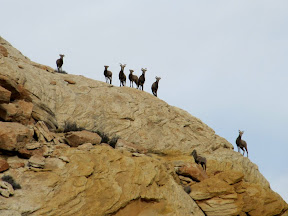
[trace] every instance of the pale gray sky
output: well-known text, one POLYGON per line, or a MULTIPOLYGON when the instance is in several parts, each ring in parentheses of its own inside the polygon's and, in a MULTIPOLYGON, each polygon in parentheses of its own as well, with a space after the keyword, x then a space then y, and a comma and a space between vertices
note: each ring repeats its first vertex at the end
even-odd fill
POLYGON ((133 68, 138 76, 142 67, 148 68, 144 90, 151 92, 150 88, 157 75, 162 77, 159 84, 158 96, 170 104, 182 108, 200 119, 214 129, 216 133, 225 138, 234 145, 240 129, 245 131, 243 139, 247 140, 250 160, 258 165, 260 171, 270 182, 272 188, 288 202, 288 159, 287 155, 288 143, 286 139, 288 116, 288 103, 286 95, 288 91, 287 61, 288 57, 288 0, 282 0, 245 0, 233 1, 229 0, 207 1, 184 0, 180 1, 154 0, 137 1, 133 0, 85 0, 39 1, 33 0, 23 1, 10 0, 1 2, 1 18, 2 22, 0 35, 32 60, 56 68, 55 62, 59 53, 65 54, 63 69, 69 73, 82 75, 97 80, 105 81, 103 74, 104 65, 109 65, 114 75, 113 84, 119 85, 118 74, 120 68, 118 63, 127 63, 126 72, 133 68))

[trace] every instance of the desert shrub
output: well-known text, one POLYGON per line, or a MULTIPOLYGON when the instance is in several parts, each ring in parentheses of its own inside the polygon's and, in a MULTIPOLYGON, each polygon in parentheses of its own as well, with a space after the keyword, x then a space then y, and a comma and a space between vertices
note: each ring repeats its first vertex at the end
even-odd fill
POLYGON ((112 138, 108 143, 111 147, 115 148, 117 142, 119 138, 120 137, 116 136, 112 138))
POLYGON ((107 143, 108 145, 109 139, 109 138, 107 134, 101 131, 97 130, 96 132, 102 139, 101 138, 101 143, 107 143))
POLYGON ((81 127, 79 127, 77 125, 77 123, 73 122, 73 123, 69 121, 65 121, 64 124, 64 133, 72 131, 81 131, 85 129, 81 127))
POLYGON ((14 190, 21 189, 21 188, 20 184, 16 183, 12 176, 8 175, 3 175, 1 179, 6 182, 12 185, 12 186, 14 190))
POLYGON ((118 136, 113 136, 115 137, 109 138, 109 137, 105 132, 98 130, 93 132, 97 133, 97 134, 102 138, 101 143, 106 143, 110 145, 111 147, 115 148, 115 146, 119 138, 118 136))

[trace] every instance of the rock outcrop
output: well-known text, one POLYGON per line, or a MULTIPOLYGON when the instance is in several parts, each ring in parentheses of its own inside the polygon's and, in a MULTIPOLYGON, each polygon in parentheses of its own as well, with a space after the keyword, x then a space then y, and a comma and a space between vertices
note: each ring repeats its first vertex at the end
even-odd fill
POLYGON ((268 182, 259 171, 257 165, 233 150, 233 146, 226 140, 216 135, 214 131, 198 119, 178 108, 171 106, 150 94, 136 89, 125 87, 121 88, 80 76, 56 73, 52 68, 30 61, 0 36, 0 158, 2 170, 0 177, 11 176, 22 186, 12 189, 10 183, 1 182, 0 215, 64 215, 109 215, 120 216, 129 215, 133 216, 154 215, 204 216, 221 215, 259 216, 266 215, 287 215, 288 206, 279 195, 271 190, 268 182), (190 153, 195 149, 208 160, 206 172, 196 163, 190 153), (67 122, 74 122, 76 131, 70 131, 65 128, 67 122))

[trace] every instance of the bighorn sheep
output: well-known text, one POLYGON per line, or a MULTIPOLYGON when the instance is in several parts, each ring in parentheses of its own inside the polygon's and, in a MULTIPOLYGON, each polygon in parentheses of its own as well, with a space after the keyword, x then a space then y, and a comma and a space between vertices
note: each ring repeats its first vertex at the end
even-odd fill
POLYGON ((110 84, 112 84, 112 72, 108 70, 108 67, 110 66, 103 66, 105 67, 104 74, 106 80, 106 84, 107 82, 108 84, 110 79, 110 84))
POLYGON ((122 65, 120 62, 120 65, 121 69, 119 73, 120 86, 120 88, 122 83, 122 86, 126 85, 126 75, 124 73, 124 69, 126 66, 126 64, 122 65))
POLYGON ((196 163, 201 165, 204 171, 206 171, 206 164, 207 162, 205 157, 202 157, 197 155, 197 151, 196 150, 192 150, 194 151, 189 155, 192 155, 193 156, 196 163))
POLYGON ((56 64, 58 69, 59 74, 60 72, 60 68, 62 72, 63 58, 65 55, 61 54, 59 54, 60 58, 56 60, 56 64))
POLYGON ((130 82, 130 86, 131 88, 131 83, 133 88, 133 83, 134 81, 137 86, 138 89, 138 77, 135 75, 133 75, 134 70, 130 70, 132 69, 128 70, 130 71, 129 78, 130 82))
POLYGON ((145 74, 147 70, 147 68, 143 69, 145 68, 140 69, 142 70, 142 75, 139 77, 138 82, 138 88, 142 87, 142 92, 144 88, 143 87, 145 80, 145 74))
POLYGON ((241 148, 243 152, 243 157, 246 149, 247 155, 248 158, 248 152, 247 145, 246 141, 245 141, 241 139, 244 132, 244 131, 239 130, 239 135, 236 140, 236 144, 238 148, 238 151, 239 153, 241 148))
POLYGON ((153 95, 157 97, 158 84, 160 79, 161 79, 161 77, 157 77, 156 75, 155 79, 156 77, 156 81, 152 84, 151 88, 153 95))

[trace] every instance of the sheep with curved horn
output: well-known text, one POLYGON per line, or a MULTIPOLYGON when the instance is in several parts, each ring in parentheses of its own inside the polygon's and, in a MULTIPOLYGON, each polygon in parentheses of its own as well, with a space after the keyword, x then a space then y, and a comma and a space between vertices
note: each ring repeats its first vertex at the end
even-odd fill
POLYGON ((197 151, 194 149, 192 153, 189 155, 192 155, 194 157, 195 163, 200 164, 202 167, 204 171, 206 171, 206 167, 207 161, 205 157, 202 157, 197 155, 197 151))
POLYGON ((124 73, 124 69, 126 66, 126 64, 123 64, 123 66, 120 62, 120 65, 121 69, 119 73, 120 86, 120 88, 122 84, 122 86, 126 85, 126 75, 124 73))
POLYGON ((142 92, 144 90, 143 86, 145 82, 145 74, 147 70, 147 68, 143 68, 141 69, 142 71, 142 75, 139 77, 138 82, 138 88, 141 88, 142 86, 142 92))

